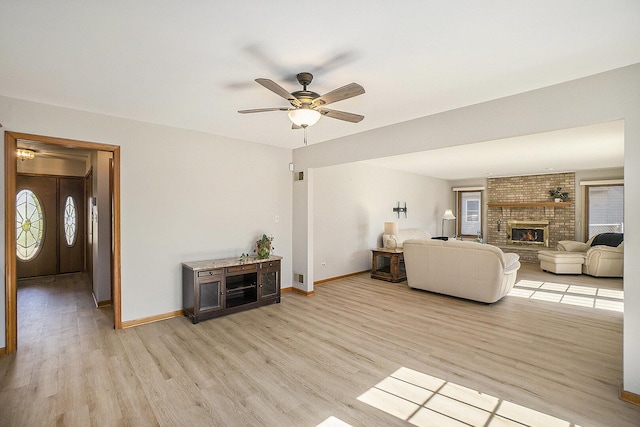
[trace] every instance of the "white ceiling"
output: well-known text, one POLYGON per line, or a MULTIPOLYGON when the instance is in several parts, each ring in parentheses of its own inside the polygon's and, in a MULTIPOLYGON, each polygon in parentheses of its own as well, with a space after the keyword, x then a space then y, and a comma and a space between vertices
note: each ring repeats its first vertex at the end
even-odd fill
POLYGON ((484 177, 527 175, 546 173, 555 173, 591 169, 622 168, 624 159, 624 121, 613 122, 492 141, 371 160, 363 163, 450 180, 484 177))
MULTIPOLYGON (((335 1, 236 0, 231 2, 160 0, 67 1, 49 2, 2 0, 0 16, 0 95, 210 133, 292 149, 303 146, 301 131, 292 131, 285 112, 239 115, 237 109, 286 106, 286 101, 253 81, 257 76, 272 79, 291 91, 299 89, 294 74, 304 70, 316 74, 310 89, 322 94, 353 81, 365 86, 366 94, 331 105, 336 109, 366 115, 358 125, 325 117, 308 131, 312 144, 574 79, 640 62, 640 0, 540 0, 536 1, 418 0, 374 3, 365 0, 335 1)), ((494 158, 518 156, 504 152, 489 156, 484 153, 482 173, 506 173, 490 167, 494 158)), ((592 158, 600 158, 602 151, 594 149, 592 158)))

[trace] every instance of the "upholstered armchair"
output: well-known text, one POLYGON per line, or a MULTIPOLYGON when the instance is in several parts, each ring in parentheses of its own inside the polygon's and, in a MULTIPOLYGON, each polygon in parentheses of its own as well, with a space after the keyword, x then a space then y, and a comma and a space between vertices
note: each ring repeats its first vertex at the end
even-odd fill
POLYGON ((574 241, 559 241, 557 247, 558 251, 579 252, 584 254, 584 263, 582 266, 582 273, 598 277, 623 277, 623 262, 624 256, 622 234, 618 233, 604 233, 594 236, 585 243, 574 241))

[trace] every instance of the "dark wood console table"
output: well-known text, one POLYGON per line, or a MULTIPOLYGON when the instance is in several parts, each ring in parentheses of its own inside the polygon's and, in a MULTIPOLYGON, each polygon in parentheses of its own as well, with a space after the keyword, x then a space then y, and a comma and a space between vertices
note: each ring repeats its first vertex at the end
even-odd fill
POLYGON ((182 274, 183 309, 185 315, 191 319, 194 324, 202 320, 246 310, 266 305, 280 302, 280 270, 282 257, 276 256, 271 256, 265 259, 254 257, 242 260, 238 258, 230 258, 183 263, 182 274))
POLYGON ((372 264, 371 277, 377 279, 389 281, 395 283, 406 280, 406 272, 404 262, 404 257, 402 249, 396 249, 378 248, 372 250, 372 264))

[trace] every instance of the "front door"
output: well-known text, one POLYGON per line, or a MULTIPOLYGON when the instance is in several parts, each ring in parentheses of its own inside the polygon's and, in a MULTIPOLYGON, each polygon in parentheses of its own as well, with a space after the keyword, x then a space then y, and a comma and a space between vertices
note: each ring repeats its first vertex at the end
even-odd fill
POLYGON ((17 278, 21 278, 82 271, 84 251, 84 220, 84 182, 83 178, 22 175, 18 174, 16 182, 16 233, 17 255, 17 278))

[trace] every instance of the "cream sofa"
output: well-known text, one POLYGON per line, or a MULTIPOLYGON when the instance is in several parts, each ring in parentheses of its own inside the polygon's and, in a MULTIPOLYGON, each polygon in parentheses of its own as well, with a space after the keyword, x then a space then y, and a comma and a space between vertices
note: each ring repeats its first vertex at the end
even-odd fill
POLYGON ((497 247, 490 245, 467 241, 449 240, 408 240, 404 242, 403 248, 407 279, 409 287, 487 303, 494 303, 510 292, 515 282, 518 269, 520 268, 519 255, 511 253, 504 253, 497 247))
POLYGON ((393 249, 402 249, 404 241, 412 239, 422 239, 426 240, 432 237, 430 233, 422 229, 416 228, 410 228, 412 229, 399 230, 397 234, 394 235, 390 234, 383 234, 382 238, 383 246, 384 248, 393 249))

